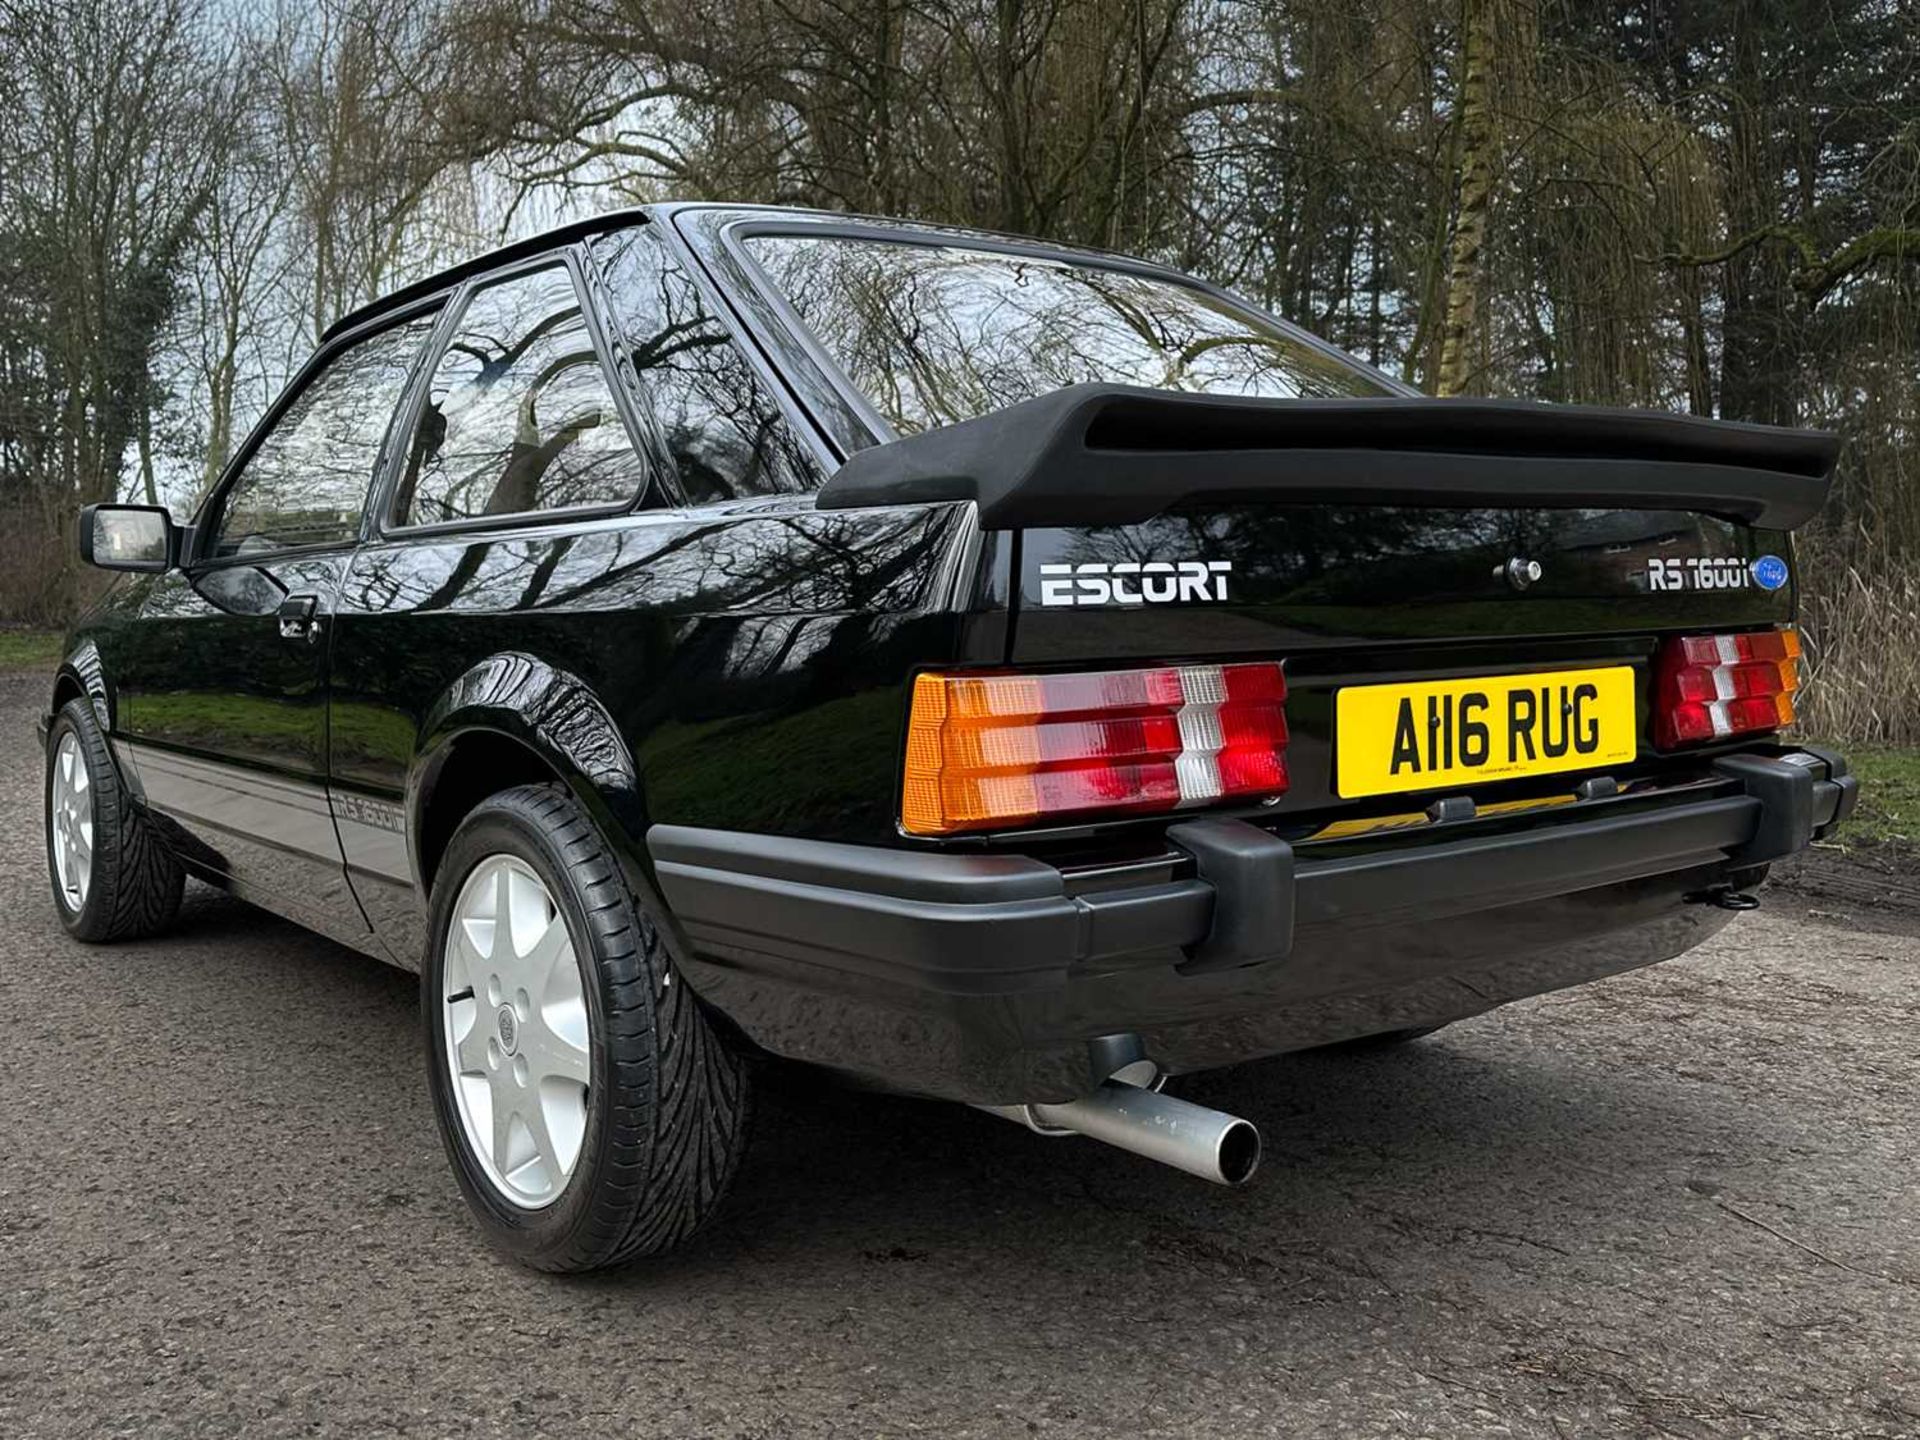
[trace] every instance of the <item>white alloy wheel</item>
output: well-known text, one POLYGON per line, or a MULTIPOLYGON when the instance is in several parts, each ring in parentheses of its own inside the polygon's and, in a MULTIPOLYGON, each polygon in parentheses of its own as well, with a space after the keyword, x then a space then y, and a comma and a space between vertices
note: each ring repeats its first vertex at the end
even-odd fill
POLYGON ((499 1195, 515 1207, 536 1211, 558 1200, 579 1161, 585 1136, 592 1054, 582 966, 566 923, 544 882, 529 865, 510 854, 492 854, 478 861, 456 899, 445 935, 440 1004, 453 1097, 468 1148, 499 1195))
POLYGON ((61 735, 56 752, 49 807, 49 842, 61 899, 69 911, 77 915, 85 905, 92 875, 94 852, 93 797, 89 772, 77 735, 70 729, 61 735))

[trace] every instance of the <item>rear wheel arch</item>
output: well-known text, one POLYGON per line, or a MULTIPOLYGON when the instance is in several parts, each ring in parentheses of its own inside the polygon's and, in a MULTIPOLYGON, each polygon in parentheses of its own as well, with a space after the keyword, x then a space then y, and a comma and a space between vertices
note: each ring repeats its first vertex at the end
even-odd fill
POLYGON ((606 836, 636 890, 655 891, 642 869, 646 823, 636 765, 615 723, 585 680, 533 656, 516 652, 489 657, 458 677, 429 712, 406 791, 407 831, 419 892, 426 897, 450 840, 463 818, 488 797, 519 785, 558 782, 568 790, 606 836))
POLYGON ((453 734, 433 755, 410 805, 410 831, 422 895, 428 892, 450 840, 463 819, 490 796, 520 785, 564 781, 559 772, 531 746, 499 730, 477 728, 453 734))

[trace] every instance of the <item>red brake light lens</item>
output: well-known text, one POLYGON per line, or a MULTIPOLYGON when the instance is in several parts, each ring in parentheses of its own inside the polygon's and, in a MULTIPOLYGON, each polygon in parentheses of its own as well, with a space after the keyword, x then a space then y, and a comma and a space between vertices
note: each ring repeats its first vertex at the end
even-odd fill
POLYGON ((915 679, 902 800, 902 827, 913 834, 938 835, 1091 814, 1168 811, 1231 799, 1274 799, 1287 789, 1284 675, 1278 662, 1053 674, 923 674, 915 679))
POLYGON ((1794 722, 1801 641, 1795 629, 1785 628, 1761 632, 1667 638, 1657 656, 1653 715, 1656 747, 1668 750, 1715 740, 1776 730, 1794 722))

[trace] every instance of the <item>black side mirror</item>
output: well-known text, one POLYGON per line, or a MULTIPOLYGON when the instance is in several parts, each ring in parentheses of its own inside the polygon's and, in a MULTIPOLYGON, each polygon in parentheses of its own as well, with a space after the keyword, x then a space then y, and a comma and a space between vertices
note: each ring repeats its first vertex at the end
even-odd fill
POLYGON ((81 510, 78 537, 82 561, 107 570, 161 573, 173 568, 178 559, 180 533, 165 507, 132 505, 96 504, 81 510))

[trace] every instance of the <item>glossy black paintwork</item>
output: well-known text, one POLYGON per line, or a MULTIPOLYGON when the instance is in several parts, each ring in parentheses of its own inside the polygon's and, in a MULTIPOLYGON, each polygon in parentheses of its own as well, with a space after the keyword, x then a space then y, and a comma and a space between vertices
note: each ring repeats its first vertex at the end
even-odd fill
MULTIPOLYGON (((1331 781, 1333 694, 1345 684, 1619 664, 1635 668, 1645 765, 1666 764, 1647 744, 1651 665, 1661 636, 1782 623, 1794 615, 1793 586, 1770 592, 1753 585, 1745 564, 1763 554, 1788 554, 1788 537, 1709 517, 1677 512, 1417 509, 1388 507, 1232 506, 1125 527, 1023 533, 1011 655, 1021 665, 1065 666, 1255 655, 1282 657, 1287 664, 1290 791, 1274 810, 1295 815, 1338 805, 1331 781), (1230 560, 1226 601, 1204 604, 1044 605, 1042 565, 1176 563, 1191 559, 1230 560), (1734 557, 1746 588, 1674 591, 1649 589, 1648 561, 1684 557, 1734 557), (1509 558, 1539 560, 1543 577, 1522 591, 1502 573, 1509 558)), ((1367 803, 1360 810, 1383 813, 1424 806, 1419 794, 1367 803)), ((1495 787, 1504 796, 1528 792, 1524 781, 1495 787)), ((1548 786, 1564 789, 1580 776, 1556 776, 1548 786)))
POLYGON ((1015 657, 1023 662, 1050 663, 1120 656, 1160 657, 1192 649, 1291 653, 1363 644, 1422 644, 1496 636, 1534 639, 1774 623, 1791 618, 1793 590, 1655 591, 1648 588, 1649 559, 1712 556, 1747 562, 1764 553, 1785 553, 1786 537, 1707 517, 1675 512, 1414 509, 1402 507, 1242 505, 1162 518, 1144 525, 1087 530, 1035 530, 1023 534, 1015 657), (1042 604, 1042 565, 1176 562, 1196 559, 1231 563, 1224 603, 1052 607, 1042 604), (1541 562, 1541 579, 1517 590, 1501 573, 1512 557, 1541 562))
MULTIPOLYGON (((658 432, 643 415, 628 417, 650 476, 626 514, 485 522, 442 533, 381 534, 379 487, 356 545, 120 581, 77 631, 62 686, 95 697, 151 806, 185 828, 203 869, 270 907, 406 964, 418 960, 435 797, 475 781, 460 772, 481 736, 516 746, 569 786, 614 839, 636 884, 648 884, 645 828, 658 822, 907 846, 897 827, 898 778, 910 680, 920 667, 1092 664, 1264 654, 1288 661, 1294 789, 1279 809, 1302 824, 1330 806, 1330 694, 1346 679, 1458 674, 1617 659, 1644 669, 1659 633, 1787 619, 1792 593, 1647 593, 1633 585, 1633 561, 1643 554, 1785 554, 1784 540, 1689 516, 1627 517, 1550 512, 1240 507, 1119 530, 982 533, 966 503, 820 513, 807 494, 685 506, 658 432), (1233 560, 1227 603, 1051 611, 1037 603, 1040 563, 1153 559, 1161 555, 1233 560), (325 622, 319 644, 279 638, 273 610, 292 593, 313 594, 325 622), (1493 579, 1494 566, 1523 551, 1544 561, 1547 576, 1524 596, 1493 579)), ((760 213, 688 206, 654 212, 655 223, 823 476, 840 457, 884 438, 758 283, 731 232, 766 220, 760 213)), ((972 839, 1088 858, 1152 847, 1162 820, 1076 826, 1066 834, 972 839)), ((423 309, 490 272, 477 265, 402 297, 423 309)), ((1464 955, 1496 934, 1470 917, 1447 940, 1464 955)), ((567 257, 601 307, 605 279, 582 248, 567 257)), ((729 979, 703 966, 698 977, 723 1008, 729 979)), ((1653 958, 1641 940, 1593 968, 1653 958)), ((618 373, 623 404, 644 405, 645 385, 618 373)), ((631 216, 569 231, 568 244, 635 220, 631 216)), ((541 247, 518 246, 501 263, 540 264, 541 247)), ((620 317, 606 314, 595 331, 622 346, 620 317)), ((784 216, 781 226, 845 222, 784 216)))
MULTIPOLYGON (((919 662, 956 657, 962 629, 951 609, 964 506, 827 516, 791 498, 729 513, 666 513, 497 534, 368 544, 357 556, 339 598, 333 649, 333 783, 339 795, 400 806, 415 825, 433 793, 432 768, 443 745, 476 727, 512 736, 573 777, 638 850, 647 824, 663 821, 883 842, 892 837, 897 741, 904 728, 905 676, 919 662)), ((349 867, 396 886, 412 884, 408 856, 379 825, 350 819, 340 826, 349 867)))
POLYGON ((228 563, 130 580, 116 589, 102 610, 97 636, 108 639, 101 668, 114 694, 114 736, 148 804, 180 827, 200 867, 249 897, 349 943, 369 944, 369 928, 342 874, 340 849, 327 798, 327 709, 325 624, 350 548, 251 563, 228 563), (276 611, 288 596, 311 596, 322 625, 319 641, 283 640, 276 611))

